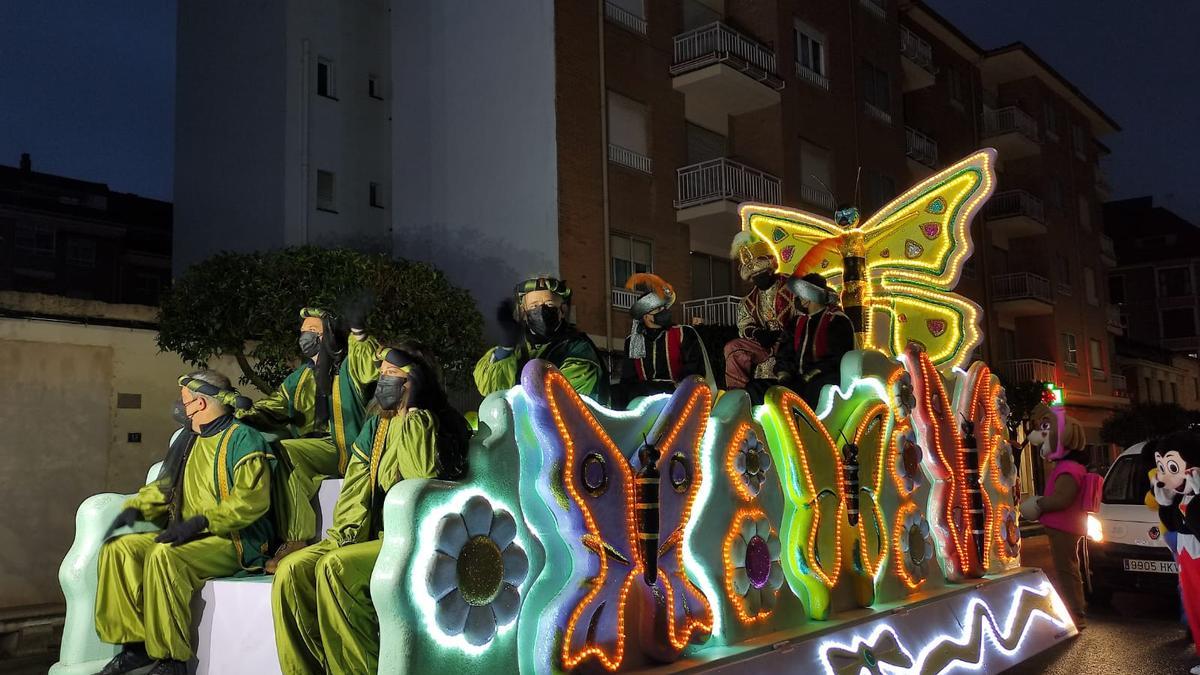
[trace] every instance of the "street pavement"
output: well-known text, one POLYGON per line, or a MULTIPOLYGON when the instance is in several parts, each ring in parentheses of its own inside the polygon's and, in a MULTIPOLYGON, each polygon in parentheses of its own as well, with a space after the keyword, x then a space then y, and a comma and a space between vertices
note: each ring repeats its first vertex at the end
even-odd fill
MULTIPOLYGON (((1093 607, 1089 609, 1088 627, 1076 638, 1060 645, 1006 672, 1010 675, 1081 675, 1094 673, 1108 675, 1163 675, 1186 674, 1191 667, 1200 663, 1187 629, 1178 620, 1180 610, 1176 599, 1171 597, 1117 592, 1110 607, 1093 607)), ((1027 566, 1044 568, 1053 580, 1053 564, 1050 557, 1047 538, 1043 535, 1024 539, 1021 562, 1027 566)))

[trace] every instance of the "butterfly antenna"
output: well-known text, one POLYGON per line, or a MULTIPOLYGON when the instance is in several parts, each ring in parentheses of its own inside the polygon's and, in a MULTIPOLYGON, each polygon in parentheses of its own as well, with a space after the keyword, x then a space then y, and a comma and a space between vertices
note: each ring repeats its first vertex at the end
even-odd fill
POLYGON ((862 169, 861 165, 857 168, 856 176, 854 194, 854 202, 853 206, 856 208, 859 208, 859 196, 860 198, 859 190, 860 186, 862 169))
POLYGON ((811 178, 820 184, 833 200, 836 205, 838 202, 836 196, 832 190, 827 184, 814 174, 810 174, 811 178))

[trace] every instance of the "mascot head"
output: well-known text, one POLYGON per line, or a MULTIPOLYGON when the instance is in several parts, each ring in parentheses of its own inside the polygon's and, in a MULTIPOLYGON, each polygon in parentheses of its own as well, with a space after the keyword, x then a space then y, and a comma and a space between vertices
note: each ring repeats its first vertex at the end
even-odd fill
POLYGON ((1152 467, 1152 488, 1181 495, 1196 494, 1200 485, 1200 432, 1193 430, 1179 432, 1147 442, 1142 451, 1143 460, 1152 467))

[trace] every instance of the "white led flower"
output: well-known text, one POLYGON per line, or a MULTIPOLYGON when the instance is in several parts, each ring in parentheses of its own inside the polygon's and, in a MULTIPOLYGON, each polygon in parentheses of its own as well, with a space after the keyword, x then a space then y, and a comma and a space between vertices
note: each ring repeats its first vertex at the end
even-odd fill
POLYGON ((897 453, 895 470, 907 492, 911 492, 923 484, 924 478, 922 467, 924 452, 918 443, 915 432, 910 429, 903 434, 899 440, 900 449, 897 453))
POLYGON ((908 575, 915 581, 922 581, 928 576, 930 564, 934 551, 934 544, 929 524, 926 518, 919 511, 914 511, 905 518, 901 535, 900 547, 902 552, 902 561, 908 575))
POLYGON ((740 447, 733 459, 734 468, 743 485, 752 497, 757 496, 766 480, 772 465, 769 450, 757 437, 753 430, 746 432, 740 447))
POLYGON ((1015 485, 1018 469, 1011 445, 1006 441, 1000 443, 996 453, 996 466, 1000 483, 1007 488, 1011 489, 1015 485))
POLYGON ((474 496, 464 503, 461 513, 449 513, 439 521, 435 537, 436 550, 427 575, 427 588, 436 601, 435 621, 447 635, 462 635, 470 645, 483 646, 493 639, 499 626, 506 626, 516 620, 521 601, 519 587, 528 573, 528 561, 525 551, 515 542, 516 526, 513 516, 505 510, 494 511, 488 500, 481 496, 474 496))
POLYGON ((1006 391, 1001 387, 996 399, 996 408, 999 418, 1000 425, 1007 427, 1011 414, 1011 408, 1008 403, 1006 391))
POLYGON ((752 514, 743 517, 740 526, 727 538, 726 551, 728 563, 732 568, 730 579, 732 590, 738 597, 732 599, 748 617, 755 618, 761 613, 767 613, 774 609, 779 590, 785 578, 780 560, 781 542, 767 519, 760 514, 752 514))

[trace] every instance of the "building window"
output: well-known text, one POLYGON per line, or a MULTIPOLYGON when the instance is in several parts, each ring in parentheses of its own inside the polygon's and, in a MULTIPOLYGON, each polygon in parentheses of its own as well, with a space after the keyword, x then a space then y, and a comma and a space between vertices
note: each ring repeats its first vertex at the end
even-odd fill
POLYGON ((1094 339, 1089 339, 1089 356, 1091 368, 1095 371, 1103 371, 1102 346, 1100 340, 1094 339))
POLYGON ((1117 304, 1121 304, 1125 302, 1125 290, 1124 277, 1120 275, 1109 276, 1109 296, 1110 302, 1117 304))
POLYGON ((649 241, 622 234, 612 234, 610 238, 610 242, 612 261, 612 281, 614 288, 622 288, 631 275, 638 273, 652 272, 652 247, 649 241))
POLYGON ((325 57, 318 57, 317 62, 317 95, 336 99, 335 76, 333 62, 325 57))
POLYGON ((383 95, 382 86, 378 76, 369 73, 368 78, 368 95, 372 98, 380 100, 384 99, 383 95))
POLYGON ((1161 402, 1166 402, 1165 388, 1165 384, 1163 380, 1158 380, 1158 400, 1161 402))
POLYGON ((1078 196, 1078 209, 1080 225, 1085 232, 1092 232, 1091 217, 1091 205, 1085 195, 1078 196))
POLYGON ((686 121, 685 128, 687 147, 687 161, 689 165, 720 158, 727 156, 727 138, 723 135, 709 130, 686 121))
POLYGON ((137 297, 149 304, 157 304, 163 284, 163 276, 159 273, 147 271, 135 273, 133 280, 133 290, 137 297))
POLYGON ((946 80, 950 101, 961 108, 966 101, 965 90, 962 73, 957 69, 949 66, 945 68, 946 80))
POLYGON ((384 208, 381 184, 376 182, 369 182, 369 204, 371 207, 384 208))
MULTIPOLYGON (((796 21, 794 25, 794 33, 796 49, 795 59, 797 66, 798 72, 805 71, 809 74, 817 76, 817 85, 828 76, 826 67, 825 36, 802 22, 796 21)), ((828 88, 827 79, 824 83, 824 88, 828 88)))
POLYGON ((1078 125, 1072 125, 1072 142, 1075 153, 1079 159, 1086 159, 1086 144, 1087 140, 1086 133, 1083 127, 1078 125))
POLYGON ((691 253, 693 298, 700 298, 728 296, 733 294, 733 268, 730 260, 698 253, 691 253))
POLYGON ((648 112, 646 106, 610 90, 607 94, 608 130, 609 144, 637 156, 633 159, 648 158, 648 112))
POLYGON ((1065 255, 1060 253, 1058 256, 1058 277, 1057 284, 1059 292, 1068 295, 1072 292, 1071 266, 1069 258, 1065 255))
POLYGON ((1078 364, 1078 357, 1076 335, 1069 333, 1063 333, 1063 341, 1064 349, 1063 358, 1065 365, 1073 370, 1077 368, 1078 364))
POLYGON ((1189 270, 1185 267, 1171 267, 1157 270, 1157 280, 1158 296, 1165 298, 1192 295, 1192 285, 1189 270))
POLYGON ((56 234, 54 226, 37 224, 18 224, 15 229, 15 245, 17 250, 25 254, 37 256, 53 257, 56 252, 56 234))
POLYGON ((67 257, 67 263, 80 267, 91 268, 95 266, 96 254, 96 241, 91 239, 73 237, 68 240, 67 257))
POLYGON ((801 140, 800 151, 801 197, 807 202, 821 206, 831 214, 836 207, 835 199, 832 193, 831 156, 829 150, 818 146, 807 141, 801 140))
POLYGON ((889 73, 868 62, 864 62, 861 69, 862 75, 862 89, 865 102, 890 118, 891 112, 891 94, 889 73))
POLYGON ((864 171, 863 204, 865 213, 873 213, 896 196, 896 190, 895 181, 889 176, 873 171, 864 171))
POLYGON ((1162 335, 1165 339, 1195 337, 1196 333, 1194 309, 1190 307, 1163 309, 1160 314, 1162 329, 1162 335))
POLYGON ((1059 138, 1058 133, 1058 126, 1056 110, 1052 102, 1048 100, 1043 103, 1044 131, 1046 136, 1052 140, 1056 140, 1059 138))
POLYGON ((336 178, 334 173, 329 171, 317 170, 317 187, 316 206, 318 210, 336 212, 336 178))
POLYGON ((1088 303, 1094 306, 1098 306, 1099 302, 1094 271, 1091 267, 1084 266, 1083 271, 1085 286, 1085 294, 1088 303))
POLYGON ((1171 382, 1170 385, 1171 398, 1171 402, 1178 403, 1179 401, 1178 390, 1178 386, 1176 382, 1171 382))

